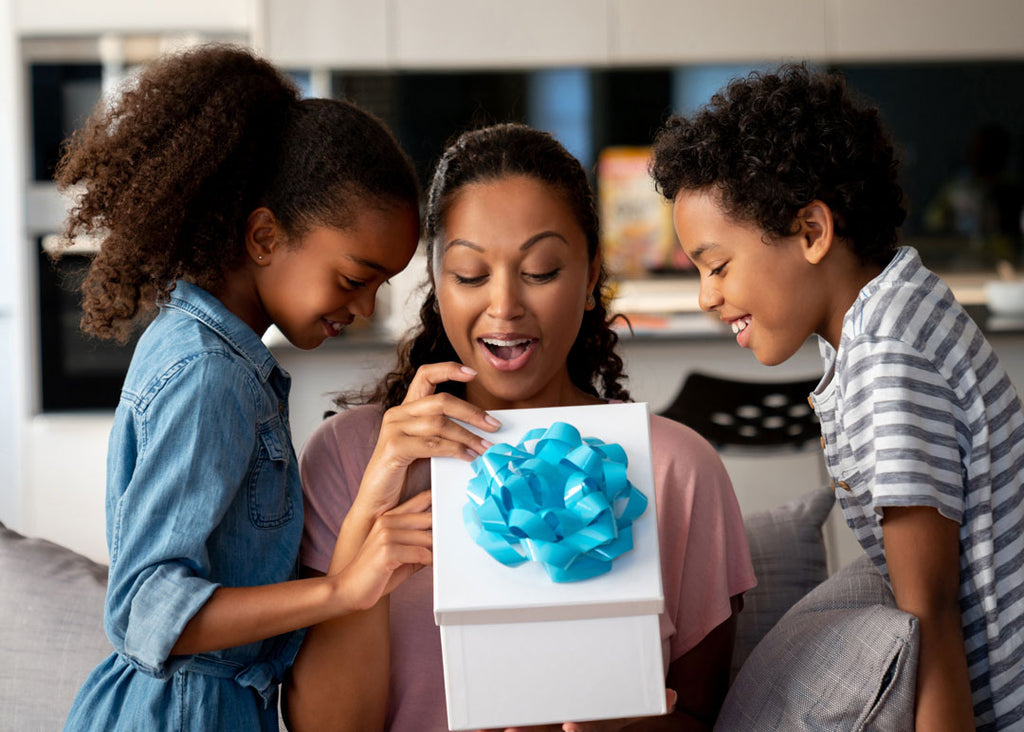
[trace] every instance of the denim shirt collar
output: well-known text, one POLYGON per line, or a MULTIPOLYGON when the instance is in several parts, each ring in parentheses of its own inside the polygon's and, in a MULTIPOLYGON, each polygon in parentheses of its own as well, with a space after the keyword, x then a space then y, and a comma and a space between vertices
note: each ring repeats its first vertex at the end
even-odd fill
POLYGON ((231 312, 227 308, 220 300, 195 284, 182 280, 178 280, 169 300, 164 307, 174 308, 195 318, 210 328, 252 365, 262 381, 267 382, 275 369, 282 371, 282 375, 287 379, 287 374, 283 372, 273 355, 252 328, 231 312))

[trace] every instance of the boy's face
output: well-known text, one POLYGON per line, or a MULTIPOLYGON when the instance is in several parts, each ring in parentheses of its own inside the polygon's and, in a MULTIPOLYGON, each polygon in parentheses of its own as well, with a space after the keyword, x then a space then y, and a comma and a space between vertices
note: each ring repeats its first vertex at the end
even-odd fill
POLYGON ((765 243, 763 230, 755 225, 738 222, 728 217, 720 207, 717 194, 703 190, 683 190, 675 198, 673 213, 674 225, 683 249, 698 269, 700 276, 699 304, 703 310, 715 313, 736 332, 737 345, 751 349, 758 361, 766 365, 777 365, 792 356, 812 334, 818 331, 823 318, 821 286, 812 265, 805 256, 804 238, 799 234, 765 243))

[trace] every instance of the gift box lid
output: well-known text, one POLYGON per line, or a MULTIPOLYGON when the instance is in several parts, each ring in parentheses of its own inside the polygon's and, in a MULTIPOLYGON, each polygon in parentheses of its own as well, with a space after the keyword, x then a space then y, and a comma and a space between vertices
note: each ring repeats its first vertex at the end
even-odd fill
MULTIPOLYGON (((431 459, 433 530, 434 615, 436 624, 478 624, 658 614, 663 610, 663 602, 647 403, 623 403, 602 405, 533 409, 499 410, 491 413, 503 424, 501 431, 486 435, 490 442, 517 445, 532 429, 546 429, 560 422, 574 427, 584 442, 620 448, 624 451, 628 483, 647 500, 646 508, 619 533, 632 535, 632 548, 613 558, 608 572, 577 581, 553 581, 543 563, 529 559, 516 566, 506 566, 480 546, 471 534, 466 508, 472 501, 466 490, 475 473, 471 463, 451 458, 431 459)), ((622 514, 626 498, 616 502, 615 513, 622 514)), ((524 554, 525 541, 517 547, 524 554)))

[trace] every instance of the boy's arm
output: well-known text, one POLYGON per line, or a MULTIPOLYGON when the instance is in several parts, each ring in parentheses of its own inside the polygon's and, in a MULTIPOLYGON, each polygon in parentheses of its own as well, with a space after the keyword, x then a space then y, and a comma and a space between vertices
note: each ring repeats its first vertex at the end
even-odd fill
POLYGON ((958 599, 960 582, 959 525, 930 506, 886 507, 881 524, 888 570, 897 606, 918 618, 920 635, 916 706, 916 730, 974 730, 974 715, 958 599))

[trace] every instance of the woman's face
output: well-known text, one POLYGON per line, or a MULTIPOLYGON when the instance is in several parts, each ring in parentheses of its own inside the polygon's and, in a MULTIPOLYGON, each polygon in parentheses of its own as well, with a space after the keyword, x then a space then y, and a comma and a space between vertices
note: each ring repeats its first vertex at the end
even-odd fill
POLYGON ((589 293, 593 292, 599 272, 599 258, 589 259, 585 234, 561 193, 527 176, 515 176, 467 185, 457 192, 445 216, 435 245, 432 264, 443 326, 462 363, 478 371, 478 376, 467 387, 467 400, 486 409, 573 405, 598 401, 571 385, 566 359, 578 333, 589 293))

